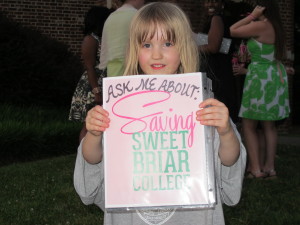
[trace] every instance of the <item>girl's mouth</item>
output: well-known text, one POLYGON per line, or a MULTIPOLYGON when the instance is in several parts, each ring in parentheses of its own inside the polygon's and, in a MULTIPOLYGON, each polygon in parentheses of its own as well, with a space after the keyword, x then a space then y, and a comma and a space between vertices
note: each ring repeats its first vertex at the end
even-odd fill
POLYGON ((153 64, 151 65, 152 69, 157 70, 164 68, 166 66, 163 64, 153 64))

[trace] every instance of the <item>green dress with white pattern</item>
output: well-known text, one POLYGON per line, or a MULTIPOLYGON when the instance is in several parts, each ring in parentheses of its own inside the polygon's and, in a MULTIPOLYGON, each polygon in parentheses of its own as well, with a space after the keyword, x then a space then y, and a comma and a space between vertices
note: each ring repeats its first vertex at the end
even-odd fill
POLYGON ((272 44, 264 44, 259 42, 254 39, 250 39, 247 44, 248 49, 251 54, 251 62, 248 67, 248 71, 245 79, 242 100, 241 107, 239 113, 239 117, 257 120, 272 120, 270 121, 280 120, 288 117, 290 112, 287 75, 284 66, 274 58, 274 54, 275 46, 272 44))

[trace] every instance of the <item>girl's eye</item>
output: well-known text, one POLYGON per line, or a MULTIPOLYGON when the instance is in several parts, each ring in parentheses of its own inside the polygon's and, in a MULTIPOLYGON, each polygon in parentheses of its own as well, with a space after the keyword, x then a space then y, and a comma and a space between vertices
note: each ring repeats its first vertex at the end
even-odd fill
POLYGON ((150 44, 149 43, 145 43, 141 46, 145 48, 150 48, 150 44))
POLYGON ((169 42, 166 42, 165 45, 166 47, 170 47, 173 46, 173 43, 169 42))

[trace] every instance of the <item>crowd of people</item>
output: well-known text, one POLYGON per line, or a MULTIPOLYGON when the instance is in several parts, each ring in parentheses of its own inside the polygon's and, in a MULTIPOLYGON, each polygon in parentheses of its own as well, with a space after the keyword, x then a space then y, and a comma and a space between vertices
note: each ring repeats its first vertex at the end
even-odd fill
MULTIPOLYGON (((227 3, 223 0, 205 0, 204 5, 207 19, 202 33, 206 34, 206 43, 198 44, 196 32, 192 30, 189 19, 180 7, 172 3, 154 2, 145 5, 145 0, 122 0, 122 6, 113 12, 105 7, 92 7, 85 18, 85 34, 82 46, 82 55, 86 70, 79 82, 73 97, 70 113, 70 119, 76 119, 84 123, 80 136, 80 142, 75 166, 74 183, 76 191, 85 204, 97 204, 104 212, 104 225, 138 224, 148 224, 140 215, 139 210, 127 212, 108 212, 104 206, 105 199, 103 161, 103 134, 110 126, 111 121, 107 110, 102 107, 102 78, 126 75, 159 74, 170 74, 204 72, 211 79, 214 96, 199 103, 199 109, 195 112, 197 122, 203 125, 212 126, 215 130, 214 142, 219 144, 212 150, 218 159, 215 163, 217 193, 217 203, 213 209, 176 210, 163 224, 218 224, 225 224, 223 213, 222 204, 234 205, 239 202, 244 178, 275 179, 277 175, 275 163, 277 140, 276 122, 288 118, 290 112, 287 73, 294 73, 292 68, 286 69, 284 64, 286 49, 284 33, 277 2, 273 0, 256 0, 254 5, 247 4, 248 13, 242 10, 238 13, 243 16, 234 21, 225 13, 227 3), (224 44, 224 38, 231 41, 226 52, 220 51, 224 44), (97 26, 90 26, 89 14, 91 19, 98 21, 97 26), (156 63, 153 69, 152 63, 156 63)), ((148 209, 152 216, 169 209, 154 210, 148 209)))

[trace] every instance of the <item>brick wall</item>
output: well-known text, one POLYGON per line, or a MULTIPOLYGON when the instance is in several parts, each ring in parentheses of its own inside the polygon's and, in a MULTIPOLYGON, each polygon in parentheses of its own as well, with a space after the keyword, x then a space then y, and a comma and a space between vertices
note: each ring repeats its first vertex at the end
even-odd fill
MULTIPOLYGON (((288 65, 293 65, 294 63, 294 22, 295 4, 294 0, 281 0, 280 2, 279 0, 281 16, 283 21, 284 28, 286 33, 287 46, 288 54, 288 58, 289 59, 284 62, 288 65)), ((289 86, 289 95, 290 105, 292 110, 291 115, 294 113, 294 99, 293 82, 294 76, 289 74, 288 78, 289 86)), ((284 133, 289 133, 289 130, 292 126, 292 116, 290 116, 283 124, 279 126, 279 132, 284 133)))
POLYGON ((89 0, 13 0, 2 0, 0 4, 0 10, 10 18, 20 23, 25 26, 31 27, 40 31, 44 34, 68 45, 70 50, 75 54, 79 54, 82 38, 82 28, 84 17, 84 15, 91 5, 102 3, 101 1, 89 0))

